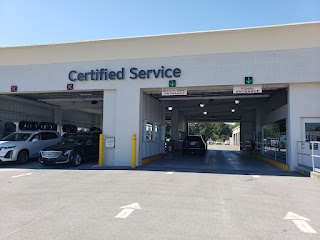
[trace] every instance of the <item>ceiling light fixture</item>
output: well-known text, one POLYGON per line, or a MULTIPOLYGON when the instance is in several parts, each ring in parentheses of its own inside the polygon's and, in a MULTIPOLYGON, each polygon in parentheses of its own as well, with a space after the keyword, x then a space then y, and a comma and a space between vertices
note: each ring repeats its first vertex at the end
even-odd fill
POLYGON ((235 104, 239 104, 240 102, 240 100, 236 99, 235 102, 235 104))
POLYGON ((169 111, 172 111, 173 109, 172 105, 171 107, 170 105, 168 108, 169 111))
POLYGON ((237 111, 235 109, 231 109, 231 112, 235 113, 233 112, 237 111))
POLYGON ((200 103, 200 107, 202 108, 206 105, 204 103, 200 103))
POLYGON ((204 110, 203 114, 206 115, 209 113, 205 111, 204 110))

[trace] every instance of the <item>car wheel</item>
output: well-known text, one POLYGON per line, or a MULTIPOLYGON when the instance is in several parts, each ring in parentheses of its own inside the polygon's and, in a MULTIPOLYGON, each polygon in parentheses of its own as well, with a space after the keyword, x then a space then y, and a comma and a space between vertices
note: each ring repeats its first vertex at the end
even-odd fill
POLYGON ((74 155, 74 160, 73 165, 75 166, 79 166, 81 163, 81 159, 82 161, 81 155, 78 153, 76 153, 75 157, 74 155))
POLYGON ((19 164, 23 164, 27 162, 28 162, 29 158, 29 154, 27 150, 21 150, 18 155, 17 158, 18 165, 19 164))

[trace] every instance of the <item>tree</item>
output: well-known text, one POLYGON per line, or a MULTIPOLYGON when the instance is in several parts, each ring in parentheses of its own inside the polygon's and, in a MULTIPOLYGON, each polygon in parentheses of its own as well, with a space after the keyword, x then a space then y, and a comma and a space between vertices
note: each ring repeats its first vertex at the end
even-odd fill
POLYGON ((205 138, 210 138, 213 140, 221 139, 224 140, 229 140, 230 135, 232 134, 232 130, 233 126, 223 123, 189 123, 189 134, 192 135, 198 135, 196 134, 204 135, 207 137, 205 138))

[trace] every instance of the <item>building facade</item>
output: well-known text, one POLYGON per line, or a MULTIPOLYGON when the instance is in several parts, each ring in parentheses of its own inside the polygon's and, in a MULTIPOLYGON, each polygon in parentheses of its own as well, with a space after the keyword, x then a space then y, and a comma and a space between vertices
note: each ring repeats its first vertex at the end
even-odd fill
MULTIPOLYGON (((263 94, 268 95, 265 100, 247 110, 243 107, 241 114, 234 118, 241 123, 241 142, 252 139, 255 135, 260 136, 256 140, 262 143, 268 139, 263 136, 269 129, 267 125, 281 121, 285 123, 286 146, 285 161, 292 171, 299 163, 299 142, 308 142, 308 128, 320 124, 320 23, 301 24, 242 29, 191 33, 57 44, 0 48, 0 119, 7 121, 33 120, 38 121, 52 121, 61 126, 65 123, 73 123, 81 127, 100 126, 105 137, 114 138, 115 147, 105 149, 104 164, 108 166, 131 166, 131 145, 132 133, 137 135, 137 153, 138 165, 142 165, 143 159, 164 153, 165 127, 167 108, 181 93, 186 100, 180 99, 179 104, 199 98, 212 100, 216 102, 248 95, 253 103, 263 94), (246 86, 244 82, 249 75, 254 81, 244 91, 257 91, 242 95, 233 92, 246 86)), ((187 121, 195 121, 189 108, 184 109, 183 105, 170 111, 173 137, 178 141, 187 134, 187 121)), ((317 134, 316 126, 312 133, 317 134)))

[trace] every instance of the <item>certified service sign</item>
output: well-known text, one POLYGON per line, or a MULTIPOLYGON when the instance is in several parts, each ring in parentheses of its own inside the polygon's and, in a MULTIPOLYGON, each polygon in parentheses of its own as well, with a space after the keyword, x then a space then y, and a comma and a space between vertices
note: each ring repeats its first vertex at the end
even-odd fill
POLYGON ((233 87, 233 94, 249 94, 262 93, 262 86, 256 86, 250 85, 252 86, 237 86, 233 87))

